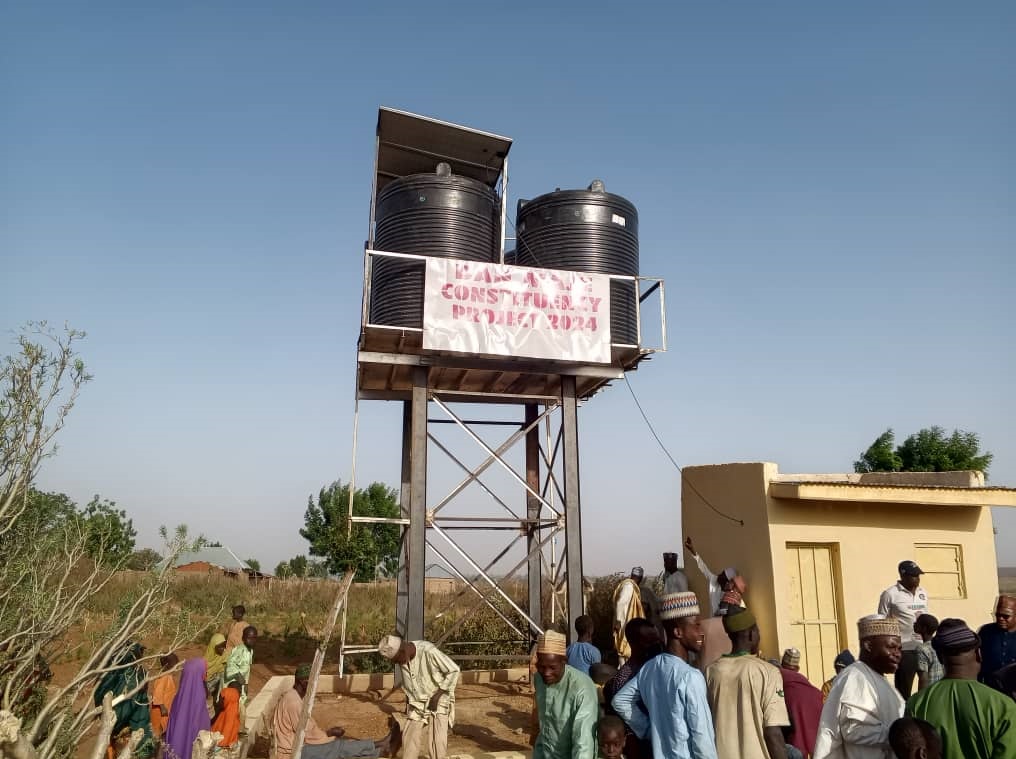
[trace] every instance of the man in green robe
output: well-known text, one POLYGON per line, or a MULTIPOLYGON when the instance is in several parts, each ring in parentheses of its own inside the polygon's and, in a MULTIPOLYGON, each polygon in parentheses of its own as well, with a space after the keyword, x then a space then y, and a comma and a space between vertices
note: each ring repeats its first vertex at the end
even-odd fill
POLYGON ((539 723, 539 731, 533 748, 533 759, 590 759, 597 756, 596 725, 600 714, 596 687, 590 678, 566 663, 566 639, 559 633, 549 631, 539 637, 537 645, 537 662, 534 682, 539 723))
POLYGON ((932 644, 945 669, 944 679, 912 696, 906 705, 906 714, 926 721, 936 728, 942 739, 944 759, 1008 759, 1016 756, 1016 701, 977 681, 981 665, 980 639, 961 619, 946 619, 941 622, 932 644))

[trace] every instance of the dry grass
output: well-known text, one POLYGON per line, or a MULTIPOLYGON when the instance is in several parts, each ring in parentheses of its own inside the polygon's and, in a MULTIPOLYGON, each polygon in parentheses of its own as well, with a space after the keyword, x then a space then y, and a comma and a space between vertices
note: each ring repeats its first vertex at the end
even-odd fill
MULTIPOLYGON (((259 654, 271 653, 282 659, 303 658, 313 653, 315 640, 324 627, 339 585, 335 580, 275 579, 254 584, 220 575, 180 574, 173 579, 169 589, 167 611, 170 616, 185 614, 197 625, 221 626, 233 605, 244 604, 248 617, 259 628, 259 654)), ((468 593, 456 599, 455 594, 428 594, 425 603, 428 637, 437 640, 449 632, 447 645, 455 652, 487 656, 525 655, 526 646, 489 606, 481 605, 476 610, 475 595, 468 593)), ((383 636, 395 630, 395 595, 393 583, 354 585, 349 591, 346 640, 349 645, 374 645, 383 636)), ((139 584, 139 573, 122 572, 89 601, 88 615, 82 622, 80 634, 114 615, 139 584)), ((385 668, 378 657, 359 656, 349 662, 352 671, 374 671, 385 668)), ((501 598, 493 604, 521 630, 527 629, 518 614, 501 598)), ((524 588, 521 583, 507 583, 507 593, 522 607, 524 588)), ((510 664, 508 659, 475 661, 478 666, 500 666, 510 664)), ((338 655, 337 633, 328 653, 330 658, 338 655)))
MULTIPOLYGON (((281 658, 305 657, 313 653, 316 635, 322 630, 335 597, 338 581, 274 580, 253 584, 221 576, 180 574, 171 583, 167 618, 188 615, 196 625, 221 625, 228 616, 228 611, 234 604, 245 604, 248 618, 257 622, 263 647, 272 649, 281 658)), ((468 593, 455 600, 454 594, 428 594, 425 603, 428 637, 435 641, 451 630, 445 645, 460 654, 519 656, 526 654, 526 646, 492 609, 481 605, 474 613, 475 595, 468 593)), ((395 595, 392 583, 353 585, 348 596, 347 643, 353 645, 372 645, 384 635, 393 632, 395 624, 395 595)), ((80 626, 80 633, 87 637, 87 631, 116 613, 138 586, 138 573, 123 572, 90 601, 88 614, 80 626)), ((587 610, 595 624, 594 642, 604 651, 611 651, 612 595, 621 575, 595 578, 587 610)), ((348 661, 351 671, 374 671, 384 668, 379 658, 360 655, 348 661)), ((526 630, 525 622, 500 598, 494 604, 519 630, 526 630)), ((508 594, 524 609, 525 586, 519 581, 506 584, 508 594)), ((1000 572, 999 583, 1002 592, 1016 594, 1016 574, 1000 572)), ((507 659, 499 661, 485 660, 463 663, 483 668, 510 664, 507 659)), ((549 619, 549 592, 544 595, 544 619, 549 619)), ((329 658, 338 655, 337 643, 329 649, 329 658)))

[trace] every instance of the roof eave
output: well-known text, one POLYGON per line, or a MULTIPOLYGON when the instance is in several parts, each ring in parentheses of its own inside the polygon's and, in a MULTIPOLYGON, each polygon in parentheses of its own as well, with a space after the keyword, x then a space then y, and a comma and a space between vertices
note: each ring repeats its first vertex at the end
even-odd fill
POLYGON ((845 483, 769 482, 769 496, 776 498, 795 500, 850 502, 965 507, 981 507, 985 506, 1016 507, 1016 490, 985 488, 931 488, 888 486, 874 486, 845 483))

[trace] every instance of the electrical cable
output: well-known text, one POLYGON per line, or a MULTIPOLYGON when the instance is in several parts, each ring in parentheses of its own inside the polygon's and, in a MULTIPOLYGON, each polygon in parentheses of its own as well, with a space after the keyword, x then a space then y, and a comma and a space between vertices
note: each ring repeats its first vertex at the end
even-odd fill
MULTIPOLYGON (((683 470, 671 454, 658 434, 643 408, 622 366, 624 380, 639 411, 649 430, 663 452, 677 471, 683 475, 683 470)), ((719 516, 736 523, 743 527, 745 523, 741 519, 728 515, 711 504, 689 479, 685 478, 684 481, 706 506, 719 516)), ((536 253, 529 244, 525 243, 537 265, 542 266, 536 253)), ((516 248, 520 242, 514 222, 506 215, 508 221, 516 235, 516 248)))
MULTIPOLYGON (((677 471, 683 475, 683 470, 671 454, 658 434, 643 408, 625 372, 623 376, 629 391, 645 423, 661 449, 677 471)), ((712 505, 687 477, 682 479, 704 504, 719 516, 736 523, 743 527, 745 522, 738 518, 728 515, 712 505)))

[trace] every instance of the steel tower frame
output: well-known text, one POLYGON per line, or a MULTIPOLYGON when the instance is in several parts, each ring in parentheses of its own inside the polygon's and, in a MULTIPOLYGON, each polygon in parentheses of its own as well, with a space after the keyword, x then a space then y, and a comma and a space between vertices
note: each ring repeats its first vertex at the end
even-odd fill
MULTIPOLYGON (((509 138, 382 107, 379 112, 369 230, 364 259, 364 283, 358 351, 352 475, 350 484, 349 525, 383 523, 400 525, 401 533, 399 570, 396 579, 396 632, 410 639, 427 638, 424 604, 427 557, 431 553, 464 584, 451 605, 467 594, 474 598, 454 626, 434 642, 441 644, 475 611, 488 606, 527 644, 544 629, 543 596, 547 548, 556 537, 564 537, 563 560, 547 572, 551 585, 550 604, 558 604, 555 590, 563 581, 566 600, 561 611, 568 624, 584 612, 578 416, 579 405, 656 352, 666 350, 665 296, 662 279, 613 275, 636 289, 637 344, 612 344, 612 365, 502 357, 439 354, 422 349, 422 328, 380 325, 370 323, 371 275, 375 258, 386 257, 427 260, 425 256, 373 250, 376 194, 391 178, 431 170, 437 161, 448 161, 453 171, 487 182, 501 196, 501 262, 504 256, 509 138), (391 519, 352 514, 360 401, 402 401, 400 517, 391 519), (493 560, 483 563, 450 534, 458 530, 502 531, 515 534, 493 560), (442 454, 464 473, 461 481, 440 499, 428 503, 427 484, 432 452, 442 454), (497 508, 455 517, 442 511, 475 482, 497 508), (480 464, 470 467, 436 434, 439 425, 450 425, 464 433, 483 457, 480 464), (655 293, 659 303, 660 346, 642 346, 642 304, 655 293), (490 468, 500 468, 517 488, 518 503, 497 493, 482 477, 490 468), (518 604, 499 584, 525 570, 526 603, 518 604), (526 555, 510 569, 498 568, 499 581, 492 576, 505 556, 523 540, 526 555), (477 428, 510 427, 510 434, 495 447, 477 433, 477 428), (524 446, 524 469, 517 472, 506 456, 518 446, 524 446), (516 419, 503 419, 505 407, 519 412, 516 419), (456 568, 457 561, 469 567, 472 577, 456 568), (468 417, 457 408, 467 403, 468 417)), ((340 675, 347 655, 375 650, 373 646, 346 646, 346 612, 342 615, 340 675)))

